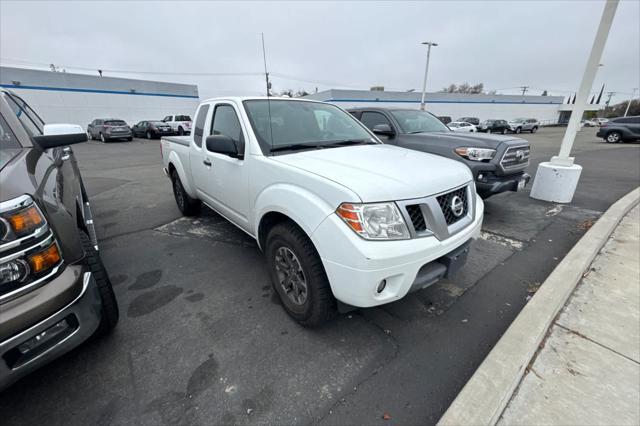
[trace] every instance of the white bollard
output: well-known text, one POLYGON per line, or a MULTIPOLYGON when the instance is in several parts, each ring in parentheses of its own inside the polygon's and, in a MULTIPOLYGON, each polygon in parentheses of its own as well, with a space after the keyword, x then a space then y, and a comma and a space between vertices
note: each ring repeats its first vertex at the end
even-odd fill
POLYGON ((530 195, 533 198, 550 202, 565 203, 571 202, 577 186, 582 169, 581 165, 569 164, 571 163, 560 164, 552 160, 551 162, 544 162, 539 164, 533 184, 530 195))

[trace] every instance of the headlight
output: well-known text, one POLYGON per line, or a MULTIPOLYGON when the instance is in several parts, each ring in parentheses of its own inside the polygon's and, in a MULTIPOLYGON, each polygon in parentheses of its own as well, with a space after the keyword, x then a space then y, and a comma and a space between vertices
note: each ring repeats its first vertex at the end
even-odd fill
POLYGON ((459 155, 470 160, 475 161, 486 161, 491 160, 494 156, 496 152, 494 149, 477 148, 469 147, 461 147, 454 150, 459 155))
POLYGON ((409 239, 410 237, 408 229, 402 216, 397 206, 393 203, 381 203, 365 204, 343 203, 336 209, 336 214, 355 232, 362 237, 369 240, 390 240, 409 239))

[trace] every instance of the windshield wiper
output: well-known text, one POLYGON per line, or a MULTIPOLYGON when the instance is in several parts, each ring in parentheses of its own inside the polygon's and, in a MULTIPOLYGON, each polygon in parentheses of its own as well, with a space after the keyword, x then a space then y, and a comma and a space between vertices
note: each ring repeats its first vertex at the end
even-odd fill
POLYGON ((347 146, 351 145, 368 144, 377 144, 377 143, 369 139, 347 139, 345 140, 344 140, 323 144, 322 147, 330 147, 347 146))
POLYGON ((274 152, 291 150, 314 149, 321 147, 322 146, 316 143, 311 144, 307 143, 306 144, 302 143, 298 143, 296 144, 291 144, 272 147, 271 146, 270 152, 274 152))

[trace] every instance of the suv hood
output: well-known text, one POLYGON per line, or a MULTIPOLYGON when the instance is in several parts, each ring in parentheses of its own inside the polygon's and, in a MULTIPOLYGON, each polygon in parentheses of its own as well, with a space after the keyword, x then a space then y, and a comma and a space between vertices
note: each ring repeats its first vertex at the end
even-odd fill
POLYGON ((452 150, 458 147, 471 147, 495 149, 504 142, 511 141, 517 141, 525 145, 529 145, 528 141, 521 138, 511 136, 480 133, 461 133, 460 132, 433 132, 402 135, 403 140, 409 141, 414 139, 416 143, 421 139, 428 139, 432 141, 440 142, 444 145, 450 146, 452 150))
POLYGON ((306 151, 270 157, 274 160, 326 178, 342 185, 355 192, 363 202, 372 202, 391 201, 418 198, 443 192, 472 181, 471 171, 461 163, 438 156, 388 145, 379 145, 367 145, 306 151))

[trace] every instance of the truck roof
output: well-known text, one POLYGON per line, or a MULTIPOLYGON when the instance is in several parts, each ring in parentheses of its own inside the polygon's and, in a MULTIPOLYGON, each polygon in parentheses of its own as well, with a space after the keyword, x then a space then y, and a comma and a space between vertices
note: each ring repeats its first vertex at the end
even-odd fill
POLYGON ((218 97, 206 99, 200 102, 225 101, 233 101, 240 102, 248 100, 283 100, 290 100, 310 102, 322 102, 320 101, 300 98, 280 97, 272 96, 268 97, 264 96, 229 96, 225 97, 218 97))

